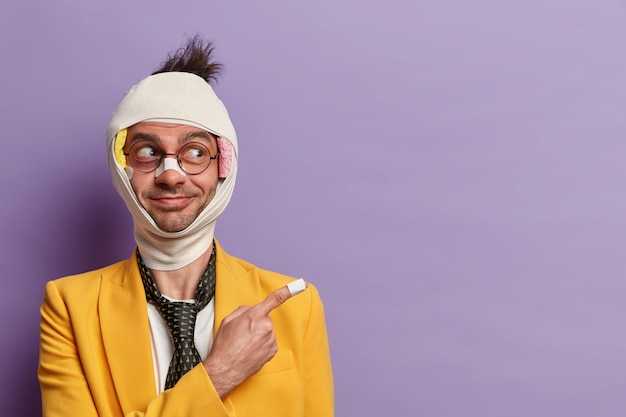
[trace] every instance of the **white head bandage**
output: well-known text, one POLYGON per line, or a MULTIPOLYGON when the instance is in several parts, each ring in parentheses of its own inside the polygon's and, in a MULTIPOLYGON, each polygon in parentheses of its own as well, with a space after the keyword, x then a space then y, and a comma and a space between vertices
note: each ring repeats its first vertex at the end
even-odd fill
MULTIPOLYGON (((195 260, 209 248, 213 240, 216 219, 223 211, 231 198, 236 178, 238 149, 236 134, 225 107, 205 80, 193 74, 178 72, 168 72, 149 76, 131 88, 112 115, 107 134, 107 149, 108 159, 114 185, 129 209, 133 218, 135 239, 140 251, 144 262, 148 268, 159 270, 174 270, 182 268, 195 260), (228 171, 224 178, 219 181, 215 196, 190 226, 179 232, 168 232, 162 231, 138 201, 129 181, 132 172, 119 157, 122 144, 116 142, 118 132, 143 121, 171 123, 194 126, 210 132, 219 137, 218 142, 221 153, 230 156, 228 171)), ((165 158, 159 170, 180 169, 175 159, 169 161, 176 163, 176 167, 168 165, 169 158, 165 158)))

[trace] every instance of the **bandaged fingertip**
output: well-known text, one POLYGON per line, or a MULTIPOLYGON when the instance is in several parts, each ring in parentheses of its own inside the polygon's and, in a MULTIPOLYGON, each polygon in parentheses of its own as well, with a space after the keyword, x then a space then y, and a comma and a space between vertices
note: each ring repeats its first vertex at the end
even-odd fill
POLYGON ((294 281, 290 282, 287 286, 290 292, 291 296, 293 296, 298 294, 302 292, 306 289, 307 285, 306 281, 305 281, 301 278, 294 281))

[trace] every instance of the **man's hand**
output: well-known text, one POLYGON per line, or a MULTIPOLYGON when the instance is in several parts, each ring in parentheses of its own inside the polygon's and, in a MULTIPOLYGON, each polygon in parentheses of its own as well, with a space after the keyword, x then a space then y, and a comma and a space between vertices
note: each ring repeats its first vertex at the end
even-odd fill
POLYGON ((210 353, 203 363, 208 374, 218 394, 223 399, 227 396, 240 384, 246 379, 260 370, 262 366, 276 355, 278 349, 271 319, 269 313, 281 305, 292 296, 289 288, 284 286, 270 294, 265 300, 251 307, 244 306, 240 307, 224 318, 218 330, 210 353))

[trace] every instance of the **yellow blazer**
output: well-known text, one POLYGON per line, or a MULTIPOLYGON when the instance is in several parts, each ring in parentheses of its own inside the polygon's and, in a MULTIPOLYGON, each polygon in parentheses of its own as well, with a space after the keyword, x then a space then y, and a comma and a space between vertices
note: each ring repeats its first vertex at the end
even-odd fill
MULTIPOLYGON (((39 379, 42 397, 43 417, 158 417, 218 417, 222 416, 289 417, 305 416, 320 417, 334 416, 333 382, 323 307, 318 292, 312 285, 303 293, 292 298, 271 313, 277 339, 279 353, 256 374, 250 377, 222 402, 201 363, 181 378, 174 388, 157 395, 155 382, 146 299, 134 254, 130 259, 93 271, 52 281, 47 284, 41 312, 39 379)), ((215 332, 223 318, 242 305, 253 305, 264 299, 270 292, 290 282, 291 278, 261 269, 227 254, 216 242, 216 257, 215 332)))

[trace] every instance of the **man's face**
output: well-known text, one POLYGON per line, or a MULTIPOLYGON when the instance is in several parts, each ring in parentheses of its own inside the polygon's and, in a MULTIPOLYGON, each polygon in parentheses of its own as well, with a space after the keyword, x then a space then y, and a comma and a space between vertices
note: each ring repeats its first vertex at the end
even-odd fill
MULTIPOLYGON (((134 170, 130 182, 139 202, 154 220, 160 229, 169 232, 175 232, 183 230, 191 224, 214 197, 218 180, 218 165, 217 160, 213 160, 204 172, 194 175, 183 175, 175 170, 169 169, 155 177, 155 171, 144 173, 134 170)), ((186 143, 191 141, 203 144, 208 148, 213 157, 218 153, 217 142, 214 136, 204 130, 191 126, 153 122, 141 122, 129 128, 124 149, 126 153, 136 141, 149 141, 164 153, 177 154, 180 148, 186 143)))

